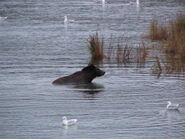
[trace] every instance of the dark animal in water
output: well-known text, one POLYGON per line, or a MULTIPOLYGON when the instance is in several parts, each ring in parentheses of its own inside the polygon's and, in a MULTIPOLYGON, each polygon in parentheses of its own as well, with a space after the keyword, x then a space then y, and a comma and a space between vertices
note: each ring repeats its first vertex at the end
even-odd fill
POLYGON ((57 85, 64 84, 78 84, 91 83, 92 80, 97 77, 103 76, 106 73, 102 70, 101 70, 92 64, 88 66, 83 68, 81 71, 76 72, 71 75, 62 77, 57 79, 52 82, 54 84, 59 84, 57 85))

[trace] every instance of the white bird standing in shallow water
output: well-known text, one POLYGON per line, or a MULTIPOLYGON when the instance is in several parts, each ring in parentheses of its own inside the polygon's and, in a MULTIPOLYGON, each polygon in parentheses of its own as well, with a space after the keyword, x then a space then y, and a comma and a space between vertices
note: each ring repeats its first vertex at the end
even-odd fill
POLYGON ((62 124, 65 126, 71 126, 76 124, 77 120, 78 119, 73 119, 67 120, 67 118, 68 117, 64 116, 62 118, 62 124))
POLYGON ((169 110, 178 110, 179 106, 179 104, 173 104, 169 101, 167 101, 167 106, 165 107, 169 110))
POLYGON ((64 24, 67 24, 68 21, 67 16, 64 16, 64 24))

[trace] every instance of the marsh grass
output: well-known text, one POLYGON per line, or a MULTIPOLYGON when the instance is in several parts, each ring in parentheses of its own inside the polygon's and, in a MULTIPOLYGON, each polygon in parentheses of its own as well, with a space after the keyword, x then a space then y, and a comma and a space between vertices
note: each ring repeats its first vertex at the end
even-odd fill
POLYGON ((151 39, 156 47, 146 46, 144 42, 134 47, 127 43, 127 39, 126 41, 123 36, 119 38, 111 36, 104 44, 104 39, 97 33, 94 35, 90 35, 88 41, 88 46, 91 56, 91 61, 96 64, 103 63, 103 59, 106 59, 111 62, 117 62, 117 64, 125 64, 133 63, 137 65, 137 67, 144 67, 147 60, 154 61, 152 68, 153 73, 157 73, 159 75, 162 73, 168 74, 175 73, 180 73, 185 72, 185 15, 179 14, 174 20, 170 21, 165 24, 159 24, 157 20, 152 20, 150 25, 150 29, 147 38, 151 39), (155 52, 156 54, 158 56, 155 56, 155 52))
POLYGON ((129 62, 131 58, 131 56, 132 48, 128 47, 128 45, 122 45, 118 44, 116 48, 116 58, 119 64, 120 63, 125 63, 123 64, 129 63, 129 62))
POLYGON ((140 44, 139 45, 136 49, 136 58, 135 59, 137 64, 140 66, 144 65, 146 60, 148 56, 148 49, 143 42, 140 44))
POLYGON ((176 59, 178 59, 185 60, 185 15, 179 14, 178 14, 175 19, 175 20, 170 21, 166 24, 159 24, 158 21, 154 20, 151 21, 150 27, 150 31, 148 35, 146 36, 152 40, 158 40, 160 43, 160 45, 164 53, 176 59))
POLYGON ((91 59, 96 60, 103 60, 104 56, 105 58, 104 51, 104 44, 103 37, 100 37, 97 32, 95 35, 90 35, 88 41, 88 48, 91 55, 91 59))
POLYGON ((162 73, 163 69, 161 63, 159 59, 160 58, 156 56, 155 59, 156 60, 152 68, 152 73, 160 75, 162 73))
POLYGON ((88 46, 91 56, 91 63, 98 64, 98 63, 102 63, 103 59, 106 59, 111 62, 112 61, 116 61, 118 65, 119 64, 137 63, 137 65, 141 65, 145 64, 145 63, 148 53, 144 43, 138 45, 136 48, 129 46, 127 42, 124 38, 124 37, 115 38, 114 39, 112 35, 108 40, 110 41, 106 44, 108 44, 105 48, 104 44, 105 44, 103 39, 102 38, 104 37, 100 37, 97 32, 95 35, 93 35, 89 36, 88 43, 89 41, 88 46))
POLYGON ((183 61, 179 60, 173 60, 175 59, 167 60, 167 62, 165 58, 165 60, 161 59, 158 57, 156 57, 156 60, 152 68, 152 73, 157 74, 159 75, 163 73, 164 74, 170 74, 174 73, 175 74, 184 73, 185 71, 185 63, 183 61))
POLYGON ((125 63, 123 64, 129 63, 131 58, 132 48, 127 45, 129 44, 126 44, 122 43, 123 38, 122 40, 122 38, 117 38, 119 39, 115 42, 117 43, 113 43, 114 41, 111 35, 111 39, 108 40, 110 40, 108 50, 107 48, 107 52, 108 60, 112 60, 112 59, 117 61, 117 63, 125 63))
POLYGON ((109 44, 107 51, 107 56, 109 61, 115 61, 119 64, 126 64, 124 65, 131 63, 136 63, 137 66, 140 65, 139 67, 141 67, 141 65, 145 64, 146 58, 147 60, 148 52, 148 48, 146 47, 144 42, 141 42, 143 43, 137 45, 134 47, 128 43, 127 43, 128 41, 122 37, 114 38, 111 36, 109 44))
POLYGON ((125 45, 121 43, 120 42, 121 38, 119 38, 115 45, 115 42, 114 44, 115 39, 111 36, 109 44, 107 50, 107 52, 105 52, 104 42, 103 37, 100 37, 97 32, 95 35, 90 35, 88 41, 88 48, 90 52, 91 55, 91 59, 92 63, 98 63, 104 59, 106 59, 110 60, 114 59, 118 62, 116 63, 125 63, 129 62, 131 52, 131 48, 129 48, 127 44, 125 45))
POLYGON ((166 26, 162 25, 159 25, 158 21, 156 20, 152 20, 150 24, 150 28, 149 35, 145 36, 151 39, 152 40, 161 40, 159 41, 166 40, 168 37, 168 35, 166 26))
POLYGON ((153 41, 158 41, 159 43, 158 47, 159 46, 162 53, 165 54, 165 59, 159 58, 161 57, 156 58, 156 61, 154 65, 154 71, 166 73, 167 74, 181 72, 185 72, 185 26, 185 15, 181 14, 178 14, 174 20, 172 20, 165 24, 159 24, 158 21, 154 20, 151 21, 149 34, 146 36, 149 38, 153 41))

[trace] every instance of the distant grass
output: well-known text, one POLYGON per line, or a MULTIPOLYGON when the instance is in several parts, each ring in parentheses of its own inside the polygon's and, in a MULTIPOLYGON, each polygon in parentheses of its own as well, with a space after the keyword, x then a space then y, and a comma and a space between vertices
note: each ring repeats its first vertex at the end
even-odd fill
POLYGON ((159 57, 155 57, 156 60, 152 68, 152 72, 159 75, 162 73, 163 69, 163 68, 159 59, 159 57))
POLYGON ((172 73, 180 73, 185 72, 185 15, 181 14, 177 14, 175 19, 168 22, 169 23, 163 24, 159 24, 158 21, 154 20, 151 21, 150 26, 150 30, 147 36, 149 38, 153 41, 158 41, 160 50, 165 54, 163 58, 159 57, 156 58, 156 62, 154 65, 153 72, 161 72, 169 74, 172 73))
POLYGON ((159 24, 158 21, 154 20, 151 21, 149 34, 147 36, 152 40, 156 40, 160 41, 161 47, 163 51, 164 52, 171 57, 178 59, 185 60, 185 15, 179 14, 178 14, 175 19, 164 25, 165 24, 159 24))
POLYGON ((142 67, 145 63, 148 57, 150 61, 155 60, 154 64, 152 68, 153 73, 157 73, 159 75, 162 73, 170 74, 175 72, 177 73, 181 72, 185 72, 185 15, 178 14, 175 19, 170 21, 166 23, 161 24, 156 20, 152 20, 150 24, 150 28, 148 33, 146 36, 157 44, 159 50, 157 49, 155 50, 156 47, 146 47, 144 43, 140 44, 139 43, 137 47, 133 47, 128 44, 126 40, 124 41, 123 37, 119 38, 111 36, 105 44, 103 38, 97 33, 93 35, 89 35, 88 44, 89 51, 91 55, 91 59, 92 63, 98 64, 103 62, 103 59, 106 59, 111 62, 116 62, 119 64, 124 64, 133 63, 138 65, 136 66, 142 67))
POLYGON ((185 60, 185 15, 179 15, 177 16, 175 21, 171 21, 169 27, 170 25, 170 31, 169 36, 165 43, 165 51, 170 57, 174 57, 176 59, 185 60))
POLYGON ((175 73, 174 74, 184 73, 185 71, 185 62, 178 59, 175 59, 170 57, 166 58, 165 56, 165 59, 162 59, 158 57, 156 57, 156 60, 152 68, 152 72, 156 74, 162 74, 160 73, 169 74, 175 73))
POLYGON ((160 41, 164 40, 167 40, 168 36, 167 30, 166 26, 162 25, 159 25, 159 24, 157 20, 152 20, 150 24, 150 28, 149 35, 146 36, 152 40, 162 40, 160 41))

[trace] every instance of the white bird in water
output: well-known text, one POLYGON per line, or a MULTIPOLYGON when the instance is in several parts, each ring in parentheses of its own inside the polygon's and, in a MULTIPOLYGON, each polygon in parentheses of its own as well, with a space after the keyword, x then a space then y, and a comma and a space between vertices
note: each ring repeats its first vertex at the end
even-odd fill
POLYGON ((139 0, 136 0, 136 5, 139 5, 139 0))
POLYGON ((67 120, 67 118, 68 117, 64 116, 62 118, 62 124, 65 126, 71 126, 76 124, 77 123, 77 119, 73 119, 67 120))
POLYGON ((69 18, 65 15, 64 18, 64 24, 66 24, 71 23, 76 21, 73 20, 67 19, 69 18))
POLYGON ((7 19, 7 17, 1 17, 0 15, 0 21, 3 21, 7 19))
POLYGON ((67 16, 64 16, 64 24, 67 24, 68 21, 67 16))
POLYGON ((165 107, 169 110, 178 110, 179 106, 179 104, 173 104, 169 101, 167 101, 167 106, 165 107))
POLYGON ((136 0, 136 7, 139 8, 140 4, 139 0, 136 0))
POLYGON ((105 6, 105 0, 102 0, 102 7, 104 10, 105 6))
POLYGON ((102 0, 102 4, 105 5, 105 0, 102 0))

